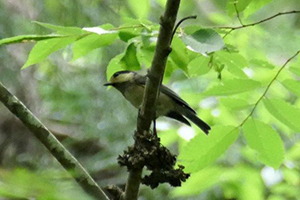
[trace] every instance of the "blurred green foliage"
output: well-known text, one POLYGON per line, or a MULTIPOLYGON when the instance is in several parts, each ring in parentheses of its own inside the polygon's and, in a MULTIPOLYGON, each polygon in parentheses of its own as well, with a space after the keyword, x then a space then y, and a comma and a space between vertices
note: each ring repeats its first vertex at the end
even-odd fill
MULTIPOLYGON (((158 121, 159 134, 163 144, 179 155, 178 164, 184 165, 191 176, 182 186, 174 189, 164 184, 153 191, 143 185, 140 192, 141 199, 258 199, 298 199, 300 182, 300 144, 299 140, 300 104, 299 84, 300 76, 300 56, 294 58, 284 67, 285 62, 300 50, 299 26, 300 13, 279 16, 263 23, 253 26, 234 30, 217 28, 221 26, 234 27, 256 22, 281 12, 300 10, 299 0, 237 0, 190 0, 181 2, 178 19, 194 14, 199 18, 187 21, 177 31, 172 44, 172 52, 168 59, 164 82, 186 100, 213 129, 208 137, 198 130, 163 118, 158 121)), ((159 28, 159 18, 164 10, 165 0, 153 0, 127 1, 115 0, 57 1, 53 0, 27 1, 0 1, 0 80, 33 111, 84 166, 101 186, 112 184, 124 185, 127 177, 126 170, 118 166, 116 158, 133 141, 132 137, 136 123, 137 111, 114 90, 102 86, 113 73, 121 69, 140 70, 143 74, 151 64, 159 28)), ((0 104, 0 198, 70 199, 88 199, 54 159, 19 121, 0 104)))

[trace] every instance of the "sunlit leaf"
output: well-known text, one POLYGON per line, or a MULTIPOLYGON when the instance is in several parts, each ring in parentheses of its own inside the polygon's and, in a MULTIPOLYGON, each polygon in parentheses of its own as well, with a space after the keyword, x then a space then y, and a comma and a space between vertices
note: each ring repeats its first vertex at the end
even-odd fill
POLYGON ((172 191, 171 196, 175 197, 179 197, 188 196, 199 194, 211 187, 220 181, 221 177, 221 176, 225 170, 220 167, 212 166, 214 167, 207 167, 203 169, 198 172, 192 174, 187 181, 182 184, 182 186, 177 188, 172 191))
POLYGON ((139 32, 132 30, 120 30, 119 33, 119 37, 122 41, 127 42, 129 42, 127 41, 135 37, 139 36, 139 32))
POLYGON ((224 80, 223 83, 219 83, 216 85, 215 85, 204 92, 205 95, 211 96, 215 95, 216 96, 229 95, 241 93, 253 90, 260 87, 262 85, 258 82, 250 79, 231 79, 227 80, 224 80))
POLYGON ((188 72, 187 68, 188 60, 189 62, 188 57, 187 50, 184 44, 181 40, 176 37, 175 37, 172 42, 172 50, 170 54, 170 58, 173 60, 177 67, 181 69, 185 72, 188 72))
POLYGON ((236 3, 236 7, 238 11, 238 12, 242 12, 251 2, 253 0, 228 0, 227 3, 227 7, 226 5, 227 10, 227 14, 230 16, 234 16, 232 15, 236 14, 236 10, 234 6, 234 3, 236 3))
POLYGON ((121 70, 124 70, 124 66, 120 63, 120 61, 124 55, 124 53, 123 53, 121 54, 120 54, 116 56, 112 59, 110 61, 107 67, 106 74, 106 75, 108 81, 114 73, 121 70))
MULTIPOLYGON (((101 27, 85 27, 82 29, 88 32, 95 33, 100 35, 107 34, 113 34, 118 32, 115 30, 107 30, 101 27)), ((106 24, 101 26, 105 27, 109 28, 108 29, 113 27, 113 26, 109 24, 106 24)))
POLYGON ((136 17, 140 19, 143 18, 147 18, 148 13, 150 9, 150 2, 147 0, 139 0, 138 2, 134 0, 128 0, 128 3, 133 12, 136 16, 136 17))
POLYGON ((80 57, 83 56, 93 50, 100 47, 107 46, 113 43, 117 37, 118 33, 113 32, 111 33, 112 32, 105 34, 97 34, 93 33, 84 37, 81 39, 75 42, 74 46, 73 47, 73 60, 75 60, 80 57))
POLYGON ((40 62, 50 55, 52 53, 70 44, 76 40, 78 38, 76 37, 65 37, 63 38, 57 38, 39 41, 32 49, 26 62, 22 68, 24 69, 25 68, 29 66, 37 63, 40 62))
POLYGON ((265 200, 264 195, 265 187, 259 170, 249 165, 244 164, 240 164, 230 168, 223 168, 223 174, 221 175, 222 179, 221 180, 222 188, 224 192, 224 199, 230 199, 251 200, 253 199, 258 200, 265 200))
POLYGON ((36 21, 33 22, 41 26, 55 31, 59 34, 70 35, 81 35, 88 32, 86 32, 86 31, 78 27, 68 27, 55 25, 47 23, 40 22, 36 21))
POLYGON ((281 171, 283 171, 284 180, 288 183, 292 185, 297 185, 300 183, 299 176, 300 178, 300 173, 297 169, 293 168, 295 169, 287 168, 285 168, 281 171))
POLYGON ((287 79, 282 82, 282 83, 284 86, 285 87, 290 91, 299 97, 300 97, 300 81, 298 81, 290 79, 287 79))
POLYGON ((276 118, 281 122, 290 128, 299 133, 300 133, 300 125, 299 121, 300 117, 300 109, 280 99, 264 99, 263 102, 268 111, 276 118))
POLYGON ((174 129, 171 129, 167 130, 162 130, 158 132, 158 135, 160 139, 162 145, 163 145, 167 147, 174 143, 178 140, 179 135, 175 133, 178 131, 174 129))
POLYGON ((252 104, 249 104, 246 100, 238 98, 224 97, 219 100, 221 104, 225 106, 228 109, 235 110, 239 110, 247 108, 252 104))
POLYGON ((209 72, 210 70, 209 66, 208 66, 210 59, 209 57, 201 56, 199 56, 191 61, 188 65, 188 74, 192 77, 196 76, 203 75, 209 72))
POLYGON ((300 76, 300 67, 290 67, 289 70, 299 76, 300 76))
POLYGON ((185 34, 190 35, 199 30, 203 28, 202 26, 198 25, 188 25, 183 28, 185 34))
POLYGON ((248 200, 265 200, 265 184, 264 184, 259 170, 253 168, 248 165, 248 166, 241 167, 240 169, 233 168, 233 171, 237 171, 237 175, 239 175, 238 185, 237 198, 235 199, 248 200))
POLYGON ((259 157, 258 157, 261 162, 267 165, 272 167, 277 168, 282 164, 284 156, 284 149, 283 142, 277 132, 270 126, 260 121, 252 119, 248 119, 248 120, 243 126, 244 135, 245 135, 248 145, 259 153, 259 157))
POLYGON ((141 38, 143 46, 147 47, 148 46, 153 42, 155 42, 153 41, 157 39, 155 38, 154 40, 153 37, 150 31, 145 28, 144 28, 141 33, 141 38))
POLYGON ((259 9, 272 2, 274 0, 252 0, 251 2, 244 11, 243 13, 245 18, 246 18, 254 13, 259 10, 259 9))
POLYGON ((227 70, 234 75, 241 78, 247 78, 247 75, 243 72, 242 68, 249 66, 245 58, 241 55, 237 53, 231 53, 223 51, 219 51, 214 53, 214 61, 220 62, 220 63, 225 65, 226 67, 227 65, 227 70))
MULTIPOLYGON (((143 65, 147 66, 145 67, 150 67, 154 56, 155 46, 153 45, 151 45, 146 47, 142 46, 137 53, 138 58, 140 63, 143 65)), ((169 58, 168 60, 170 60, 169 58)))
POLYGON ((131 43, 127 48, 123 57, 120 61, 124 66, 123 68, 131 70, 138 70, 140 69, 140 65, 138 60, 137 57, 137 51, 136 47, 134 43, 131 43))
POLYGON ((189 50, 197 52, 201 54, 205 54, 217 51, 223 48, 225 45, 222 38, 218 33, 211 29, 201 29, 197 31, 190 35, 185 35, 181 37, 181 38, 186 45, 189 50))
POLYGON ((230 145, 237 139, 238 135, 238 131, 235 127, 229 126, 214 126, 208 136, 201 134, 198 135, 187 144, 182 150, 179 155, 178 159, 178 163, 186 167, 184 171, 191 172, 195 172, 200 170, 204 168, 212 163, 227 150, 230 145))
POLYGON ((286 155, 286 160, 291 161, 300 161, 300 142, 295 143, 287 152, 286 155))
POLYGON ((298 199, 293 197, 299 197, 300 193, 299 189, 297 185, 292 185, 282 182, 284 183, 278 184, 277 184, 271 188, 271 193, 275 194, 279 194, 285 197, 284 200, 289 199, 298 199))
POLYGON ((266 61, 257 59, 251 59, 249 63, 254 66, 264 68, 270 69, 274 69, 275 67, 275 66, 271 64, 266 61))
POLYGON ((46 39, 59 38, 65 37, 66 36, 56 35, 20 35, 15 37, 5 38, 0 40, 0 45, 4 45, 16 43, 21 43, 37 41, 46 40, 46 39))

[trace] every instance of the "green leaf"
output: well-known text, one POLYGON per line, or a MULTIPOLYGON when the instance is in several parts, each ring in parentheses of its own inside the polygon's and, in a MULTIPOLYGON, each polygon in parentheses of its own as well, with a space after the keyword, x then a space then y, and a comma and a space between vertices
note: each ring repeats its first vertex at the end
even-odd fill
POLYGON ((290 67, 289 70, 295 74, 299 76, 300 76, 300 68, 298 67, 290 67))
POLYGON ((235 53, 231 53, 223 51, 219 51, 214 53, 214 60, 223 64, 226 66, 227 66, 227 70, 234 75, 239 77, 242 78, 248 78, 246 74, 243 72, 242 68, 249 66, 246 60, 242 55, 235 53))
POLYGON ((128 0, 128 3, 136 17, 140 19, 143 18, 147 18, 148 13, 151 7, 150 6, 150 2, 147 0, 139 0, 138 2, 135 0, 128 0))
POLYGON ((160 139, 162 145, 168 147, 178 141, 179 135, 175 133, 178 131, 175 129, 169 129, 167 130, 162 130, 158 132, 158 135, 160 139))
POLYGON ((231 79, 227 80, 224 80, 223 83, 220 83, 220 82, 216 85, 215 85, 204 92, 204 95, 212 96, 214 95, 216 96, 229 95, 241 93, 254 90, 255 89, 260 87, 262 85, 258 82, 250 79, 231 79))
POLYGON ((251 59, 249 63, 254 66, 257 67, 265 68, 270 69, 274 69, 275 67, 275 66, 271 64, 266 61, 257 59, 251 59))
POLYGON ((257 11, 261 8, 273 1, 274 0, 252 0, 251 2, 244 11, 243 14, 244 14, 244 18, 246 18, 251 15, 257 11))
POLYGON ((124 53, 122 53, 116 56, 112 59, 111 60, 108 65, 107 67, 106 74, 107 80, 109 80, 114 73, 121 70, 124 70, 123 66, 120 62, 120 61, 124 55, 124 53))
POLYGON ((94 33, 90 34, 75 42, 73 49, 73 60, 75 60, 80 57, 83 56, 93 50, 100 47, 107 46, 113 43, 115 40, 118 34, 117 32, 110 32, 108 33, 98 34, 94 33))
POLYGON ((282 163, 284 158, 284 149, 283 142, 277 132, 270 126, 260 121, 252 119, 248 119, 248 120, 243 126, 244 135, 245 135, 248 145, 259 153, 259 160, 263 163, 274 168, 278 168, 282 163))
POLYGON ((209 57, 201 56, 199 56, 191 61, 188 65, 188 74, 192 77, 196 76, 203 75, 209 72, 210 70, 209 66, 208 66, 210 59, 209 57))
POLYGON ((35 23, 41 26, 55 31, 59 34, 70 35, 81 35, 87 33, 86 31, 78 27, 69 27, 61 26, 45 23, 40 22, 36 21, 32 21, 35 23))
POLYGON ((300 82, 298 81, 296 81, 291 79, 287 79, 282 82, 282 83, 284 86, 286 88, 293 93, 299 97, 300 97, 300 82))
POLYGON ((142 45, 146 47, 150 45, 154 40, 152 40, 152 36, 151 31, 150 31, 145 28, 144 27, 141 33, 141 37, 142 45))
POLYGON ((284 200, 291 199, 296 199, 300 196, 300 192, 298 186, 299 185, 291 185, 285 182, 281 182, 280 184, 277 184, 272 187, 270 191, 273 194, 277 194, 285 197, 284 200))
POLYGON ((244 166, 239 168, 234 167, 232 171, 237 171, 236 175, 240 178, 239 179, 237 183, 238 184, 237 197, 236 199, 247 200, 265 200, 265 185, 263 181, 261 176, 260 171, 252 167, 248 166, 244 166))
POLYGON ((263 102, 268 111, 276 118, 281 122, 287 126, 295 131, 300 133, 300 125, 299 121, 300 117, 300 109, 280 99, 270 99, 268 100, 264 99, 263 102))
POLYGON ((182 41, 176 37, 175 37, 172 42, 172 50, 170 54, 170 58, 173 60, 177 67, 181 69, 185 72, 187 73, 188 72, 187 68, 188 62, 189 61, 186 47, 182 41))
POLYGON ((203 134, 199 134, 186 145, 182 150, 179 155, 178 160, 178 164, 185 166, 185 171, 190 172, 195 172, 200 170, 204 168, 212 163, 227 150, 230 145, 237 139, 238 135, 238 129, 232 126, 216 126, 212 128, 212 129, 209 135, 207 136, 203 134))
POLYGON ((239 13, 243 11, 251 2, 253 0, 228 0, 227 3, 227 14, 230 16, 232 16, 236 14, 236 9, 235 11, 234 3, 236 3, 236 6, 239 13))
POLYGON ((221 180, 221 176, 223 173, 225 169, 224 169, 220 167, 212 166, 214 167, 208 167, 199 171, 200 172, 194 173, 192 174, 186 182, 182 183, 182 186, 175 189, 171 192, 171 196, 174 197, 178 197, 189 196, 199 194, 208 189, 217 183, 221 180))
POLYGON ((293 145, 288 151, 286 154, 286 160, 291 161, 300 161, 300 143, 299 141, 293 145))
POLYGON ((203 28, 202 26, 198 25, 188 25, 183 28, 185 34, 190 35, 199 30, 203 28))
POLYGON ((223 98, 219 99, 220 103, 226 107, 228 109, 235 110, 239 110, 247 108, 251 105, 245 100, 238 98, 224 97, 226 98, 223 98))
POLYGON ((23 69, 29 66, 37 63, 42 61, 43 60, 52 53, 70 44, 76 40, 78 38, 76 37, 65 37, 63 38, 56 38, 45 40, 39 41, 32 49, 26 62, 22 68, 23 69))
POLYGON ((193 51, 197 52, 201 54, 205 54, 217 51, 223 48, 225 45, 221 36, 215 31, 211 29, 201 29, 191 34, 193 35, 185 35, 181 37, 182 41, 188 46, 186 47, 192 51, 193 51))
POLYGON ((131 43, 127 48, 125 54, 121 60, 120 61, 124 66, 123 68, 130 70, 139 70, 141 67, 136 55, 137 53, 136 47, 134 43, 131 43))
MULTIPOLYGON (((141 64, 146 66, 150 67, 151 64, 154 56, 155 46, 153 45, 152 45, 145 47, 146 46, 142 46, 137 53, 138 58, 141 64)), ((167 60, 170 61, 170 60, 171 59, 167 60)))
POLYGON ((119 32, 119 37, 122 41, 127 42, 131 39, 135 37, 139 36, 139 33, 135 31, 129 30, 122 30, 120 31, 119 32))
POLYGON ((66 36, 56 35, 22 35, 13 37, 7 38, 5 38, 0 40, 0 45, 4 45, 16 43, 21 43, 37 41, 46 40, 46 39, 59 38, 65 37, 66 36))

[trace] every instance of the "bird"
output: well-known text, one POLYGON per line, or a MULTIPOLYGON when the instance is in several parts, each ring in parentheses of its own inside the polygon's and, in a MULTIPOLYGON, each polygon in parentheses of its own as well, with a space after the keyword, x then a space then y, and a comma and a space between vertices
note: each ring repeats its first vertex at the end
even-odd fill
MULTIPOLYGON (((161 116, 165 116, 174 119, 187 125, 192 126, 188 120, 192 121, 196 125, 206 134, 208 134, 210 129, 211 129, 209 125, 199 118, 197 116, 195 110, 191 108, 192 107, 178 95, 173 91, 164 85, 162 83, 159 89, 160 93, 157 100, 156 107, 156 118, 161 116)), ((113 74, 108 82, 103 85, 106 86, 111 86, 115 88, 122 93, 126 100, 128 100, 134 107, 138 109, 142 103, 143 97, 147 76, 140 75, 140 74, 134 71, 126 70, 121 70, 123 71, 118 71, 113 74)))

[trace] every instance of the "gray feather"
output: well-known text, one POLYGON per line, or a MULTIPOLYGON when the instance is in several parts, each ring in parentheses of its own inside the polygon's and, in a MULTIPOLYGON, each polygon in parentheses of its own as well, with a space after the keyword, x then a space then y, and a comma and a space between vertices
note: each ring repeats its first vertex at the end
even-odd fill
POLYGON ((195 124, 207 134, 208 134, 209 130, 211 129, 209 125, 204 122, 204 121, 197 117, 197 115, 193 113, 188 110, 183 110, 183 113, 181 113, 195 124))
MULTIPOLYGON (((190 107, 186 101, 185 101, 180 97, 173 91, 162 84, 160 88, 160 92, 161 92, 168 96, 172 99, 177 103, 182 106, 189 109, 192 112, 196 114, 196 112, 190 107)), ((146 81, 146 76, 142 76, 138 74, 135 75, 136 80, 135 78, 136 83, 141 85, 145 85, 146 81)))

